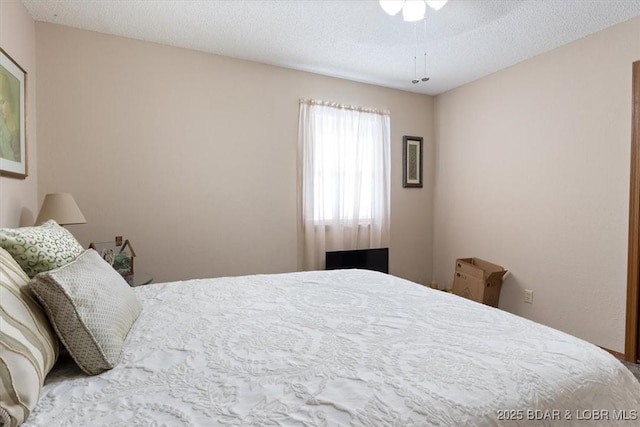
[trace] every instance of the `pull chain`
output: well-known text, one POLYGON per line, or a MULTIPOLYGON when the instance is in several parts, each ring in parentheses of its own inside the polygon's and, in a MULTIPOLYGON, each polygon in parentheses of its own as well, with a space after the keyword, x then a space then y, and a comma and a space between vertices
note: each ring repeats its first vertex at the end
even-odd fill
POLYGON ((411 82, 414 84, 418 84, 420 80, 418 80, 417 73, 417 52, 418 48, 417 35, 417 24, 414 24, 414 78, 411 82))
POLYGON ((426 47, 427 41, 427 29, 426 18, 424 21, 424 41, 425 45, 424 56, 424 72, 423 76, 421 80, 422 82, 426 82, 429 81, 429 77, 427 77, 427 45, 426 47))
POLYGON ((423 77, 419 80, 417 73, 417 53, 418 49, 417 28, 417 22, 414 26, 414 79, 410 81, 413 84, 417 84, 422 81, 423 82, 427 82, 431 79, 427 75, 427 51, 426 46, 427 38, 427 34, 426 19, 424 22, 424 44, 425 42, 424 51, 424 72, 423 77))

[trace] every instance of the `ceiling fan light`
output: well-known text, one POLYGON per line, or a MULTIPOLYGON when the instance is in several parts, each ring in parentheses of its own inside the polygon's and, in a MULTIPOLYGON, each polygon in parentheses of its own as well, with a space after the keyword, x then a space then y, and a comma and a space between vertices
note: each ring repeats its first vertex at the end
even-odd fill
POLYGON ((439 10, 446 4, 448 0, 426 0, 426 4, 433 9, 437 11, 438 10, 439 10))
POLYGON ((414 22, 422 20, 424 18, 426 7, 424 0, 406 0, 406 1, 402 10, 403 16, 404 21, 409 22, 414 22))
POLYGON ((402 10, 405 0, 380 0, 379 3, 382 9, 389 15, 394 16, 402 10))

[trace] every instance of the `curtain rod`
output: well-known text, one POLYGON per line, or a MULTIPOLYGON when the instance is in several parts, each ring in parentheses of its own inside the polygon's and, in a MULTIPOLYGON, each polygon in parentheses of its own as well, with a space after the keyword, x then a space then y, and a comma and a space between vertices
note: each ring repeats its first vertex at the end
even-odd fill
POLYGON ((324 106, 341 109, 370 113, 384 115, 390 115, 390 111, 386 110, 382 110, 357 106, 354 106, 332 102, 314 99, 304 98, 300 98, 300 104, 324 106))

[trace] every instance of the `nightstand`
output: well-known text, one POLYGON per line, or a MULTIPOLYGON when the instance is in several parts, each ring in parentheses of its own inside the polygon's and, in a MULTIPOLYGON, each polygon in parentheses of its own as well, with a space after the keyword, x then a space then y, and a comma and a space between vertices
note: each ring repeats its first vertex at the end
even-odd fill
POLYGON ((149 274, 145 273, 134 273, 134 274, 126 278, 125 278, 130 285, 130 286, 135 287, 149 284, 153 281, 153 277, 149 274))

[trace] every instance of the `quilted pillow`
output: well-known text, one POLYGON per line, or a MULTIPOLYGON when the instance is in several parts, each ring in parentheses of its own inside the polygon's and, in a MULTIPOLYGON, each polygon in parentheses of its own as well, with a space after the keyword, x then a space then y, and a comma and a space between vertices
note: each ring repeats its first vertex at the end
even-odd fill
POLYGON ((58 356, 59 344, 56 336, 42 308, 37 302, 27 287, 29 279, 9 253, 0 248, 0 419, 0 425, 13 426, 18 425, 25 421, 38 401, 45 376, 50 371, 58 356))
POLYGON ((132 289, 123 278, 93 249, 88 249, 73 261, 59 268, 38 274, 30 283, 30 287, 42 304, 58 336, 79 367, 87 374, 94 375, 114 367, 119 361, 125 339, 130 329, 140 314, 142 308, 132 289))
POLYGON ((59 267, 75 259, 84 249, 69 231, 60 226, 52 219, 39 226, 15 228, 16 229, 0 229, 0 246, 9 252, 30 278, 39 273, 59 267))

